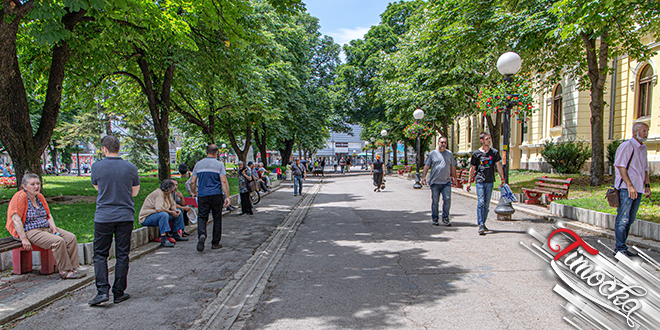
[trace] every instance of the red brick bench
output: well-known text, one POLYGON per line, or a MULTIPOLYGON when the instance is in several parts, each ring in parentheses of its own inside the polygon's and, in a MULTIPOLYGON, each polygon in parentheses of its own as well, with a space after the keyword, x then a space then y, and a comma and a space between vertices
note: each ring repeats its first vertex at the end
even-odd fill
POLYGON ((452 177, 452 187, 458 188, 462 188, 463 186, 463 182, 462 177, 464 170, 457 170, 456 173, 456 177, 452 177))
POLYGON ((32 271, 32 251, 40 251, 41 259, 41 269, 40 271, 42 275, 48 275, 57 271, 57 268, 52 251, 49 249, 47 250, 40 248, 33 244, 31 252, 23 249, 21 242, 11 237, 7 237, 0 239, 0 253, 10 251, 12 252, 13 273, 17 275, 27 273, 32 271))
POLYGON ((525 203, 532 204, 540 204, 540 197, 545 194, 548 200, 548 204, 555 199, 563 199, 567 198, 573 178, 563 179, 558 179, 548 178, 546 176, 536 178, 537 182, 533 189, 529 189, 523 188, 523 191, 529 199, 525 203))

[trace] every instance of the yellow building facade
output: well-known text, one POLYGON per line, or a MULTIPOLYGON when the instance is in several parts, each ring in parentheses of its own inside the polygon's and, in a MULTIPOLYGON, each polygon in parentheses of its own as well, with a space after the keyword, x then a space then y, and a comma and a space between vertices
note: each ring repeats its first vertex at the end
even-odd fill
MULTIPOLYGON (((536 96, 535 101, 536 112, 525 122, 519 123, 515 116, 511 118, 511 168, 548 171, 552 168, 543 159, 540 153, 546 141, 591 141, 590 110, 590 91, 578 91, 576 79, 565 77, 559 83, 536 96)), ((649 125, 649 137, 645 143, 648 148, 648 158, 652 173, 660 173, 660 87, 657 83, 660 66, 660 54, 646 61, 636 61, 624 56, 619 57, 610 64, 617 69, 608 77, 605 89, 604 125, 603 129, 605 146, 616 139, 628 139, 632 137, 632 126, 637 122, 643 122, 649 125)), ((451 146, 457 155, 470 153, 480 147, 478 136, 481 131, 486 130, 485 119, 481 114, 454 119, 451 146)), ((660 52, 660 44, 649 37, 642 40, 656 52, 660 52)))

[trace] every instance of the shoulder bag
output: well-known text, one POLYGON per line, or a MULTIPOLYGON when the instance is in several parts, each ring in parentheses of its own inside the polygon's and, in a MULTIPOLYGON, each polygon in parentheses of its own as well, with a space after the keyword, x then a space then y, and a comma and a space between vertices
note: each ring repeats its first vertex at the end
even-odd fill
MULTIPOLYGON (((612 177, 612 183, 611 187, 607 189, 605 196, 610 206, 613 207, 617 208, 620 206, 620 202, 619 191, 620 187, 623 182, 623 178, 618 188, 615 188, 614 183, 615 185, 616 170, 615 168, 612 177)), ((634 148, 626 168, 626 170, 628 170, 634 155, 634 148)))

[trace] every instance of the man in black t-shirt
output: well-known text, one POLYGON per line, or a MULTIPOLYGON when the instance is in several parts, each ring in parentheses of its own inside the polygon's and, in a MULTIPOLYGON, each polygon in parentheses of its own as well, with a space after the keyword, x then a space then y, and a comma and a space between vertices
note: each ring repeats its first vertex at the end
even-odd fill
POLYGON ((384 174, 383 165, 384 164, 381 160, 379 154, 376 154, 376 159, 373 163, 371 169, 371 174, 373 177, 374 183, 377 187, 373 190, 376 192, 380 192, 381 190, 382 182, 384 174))
MULTIPOLYGON (((470 161, 470 182, 476 181, 475 185, 477 190, 478 203, 477 210, 477 217, 479 228, 478 233, 483 236, 488 229, 485 225, 487 219, 492 192, 495 179, 495 169, 496 167, 503 185, 505 182, 501 160, 498 150, 490 147, 491 143, 491 135, 486 132, 482 132, 479 137, 482 147, 474 152, 470 161)), ((466 190, 470 191, 470 185, 468 185, 466 190)))
POLYGON ((107 135, 101 141, 102 150, 106 158, 92 164, 91 183, 98 192, 94 222, 94 257, 93 255, 97 295, 89 302, 89 306, 96 306, 109 300, 108 295, 110 288, 108 281, 108 270, 107 261, 114 234, 116 263, 114 283, 112 287, 114 304, 127 300, 130 296, 124 292, 127 285, 127 276, 129 265, 129 254, 135 211, 133 198, 139 193, 140 185, 138 173, 135 165, 122 159, 118 154, 120 146, 119 141, 116 137, 107 135))

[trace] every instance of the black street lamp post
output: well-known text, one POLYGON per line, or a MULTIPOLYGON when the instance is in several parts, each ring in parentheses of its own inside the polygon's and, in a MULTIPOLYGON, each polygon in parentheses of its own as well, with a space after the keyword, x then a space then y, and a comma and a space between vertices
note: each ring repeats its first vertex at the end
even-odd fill
MULTIPOLYGON (((506 95, 511 97, 506 105, 502 126, 503 126, 503 141, 502 150, 503 170, 506 184, 509 184, 509 174, 510 134, 510 115, 513 104, 514 95, 506 95)), ((507 94, 510 94, 510 86, 513 80, 513 76, 521 69, 521 59, 519 55, 513 52, 507 52, 498 59, 497 65, 499 72, 505 76, 504 80, 507 85, 507 94)), ((498 216, 498 220, 512 220, 512 215, 515 211, 510 202, 506 201, 500 193, 500 199, 497 206, 494 211, 498 216)))

